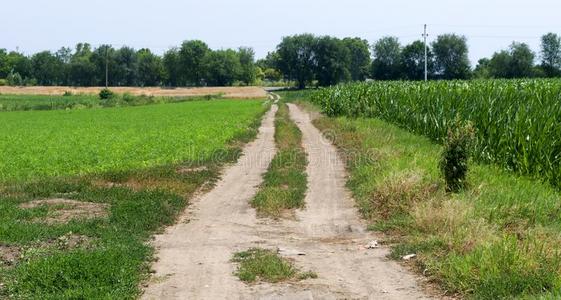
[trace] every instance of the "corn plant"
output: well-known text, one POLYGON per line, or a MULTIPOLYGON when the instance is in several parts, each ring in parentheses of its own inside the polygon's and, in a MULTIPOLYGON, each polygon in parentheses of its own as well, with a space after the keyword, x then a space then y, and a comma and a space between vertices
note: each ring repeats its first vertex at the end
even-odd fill
POLYGON ((394 123, 413 132, 425 135, 442 144, 447 135, 447 130, 458 115, 462 119, 473 123, 477 133, 474 143, 474 158, 481 162, 494 163, 521 174, 527 174, 548 180, 557 187, 561 187, 561 80, 535 80, 526 80, 438 81, 432 82, 383 82, 346 84, 320 90, 312 96, 312 101, 321 106, 325 113, 332 116, 375 117, 394 123))

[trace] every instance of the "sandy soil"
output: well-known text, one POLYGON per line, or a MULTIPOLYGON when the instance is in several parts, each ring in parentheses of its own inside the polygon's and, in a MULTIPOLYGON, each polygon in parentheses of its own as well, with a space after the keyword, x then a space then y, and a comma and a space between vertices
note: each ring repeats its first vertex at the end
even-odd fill
POLYGON ((155 243, 158 249, 158 261, 154 266, 156 273, 145 290, 144 299, 426 299, 417 284, 417 278, 407 272, 398 264, 387 259, 388 248, 367 249, 363 246, 378 237, 366 231, 354 207, 354 203, 345 187, 345 169, 335 147, 323 139, 320 132, 312 125, 309 115, 294 105, 290 105, 290 114, 302 131, 305 149, 309 156, 308 177, 308 192, 306 198, 306 208, 297 212, 295 220, 281 220, 257 219, 255 212, 248 204, 261 181, 261 177, 274 155, 274 135, 273 121, 276 107, 265 116, 257 139, 246 147, 239 162, 225 171, 222 179, 213 190, 197 199, 183 217, 182 222, 170 228, 162 235, 157 237, 155 243), (302 271, 314 270, 320 278, 288 283, 247 285, 241 282, 233 275, 235 267, 230 261, 232 254, 252 247, 283 250, 284 255, 289 256, 302 271))
POLYGON ((109 205, 105 203, 96 203, 72 200, 68 199, 55 198, 53 199, 48 199, 29 201, 18 206, 23 209, 31 209, 42 206, 46 206, 49 207, 49 212, 45 218, 38 218, 33 221, 44 222, 49 224, 66 223, 75 219, 84 219, 103 218, 108 215, 109 205))
MULTIPOLYGON (((251 98, 266 98, 267 94, 263 88, 259 87, 213 87, 191 88, 184 88, 164 89, 157 87, 148 87, 144 88, 136 87, 110 87, 110 89, 117 93, 129 93, 135 95, 172 96, 200 96, 222 94, 228 98, 238 98, 242 99, 251 98)), ((38 86, 30 87, 20 87, 0 86, 0 94, 7 94, 43 95, 62 95, 65 91, 69 91, 75 94, 97 94, 103 87, 63 87, 59 86, 49 87, 38 86)))

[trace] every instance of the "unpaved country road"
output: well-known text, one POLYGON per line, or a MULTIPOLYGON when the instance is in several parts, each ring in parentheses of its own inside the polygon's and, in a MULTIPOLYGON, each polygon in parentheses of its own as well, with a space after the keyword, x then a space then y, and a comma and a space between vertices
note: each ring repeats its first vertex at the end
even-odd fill
POLYGON ((274 118, 277 108, 276 104, 264 117, 256 140, 246 145, 241 157, 235 165, 227 169, 213 190, 195 200, 183 217, 183 221, 170 228, 162 235, 156 237, 155 244, 158 250, 158 260, 153 267, 156 272, 144 294, 144 299, 238 299, 248 294, 246 286, 233 275, 234 267, 230 262, 233 253, 242 250, 245 245, 254 241, 256 222, 255 213, 248 203, 255 193, 258 185, 262 182, 262 175, 266 170, 275 153, 274 134, 274 118))
POLYGON ((258 219, 249 204, 274 154, 274 117, 276 106, 265 116, 257 139, 245 147, 243 155, 237 163, 227 169, 215 188, 210 192, 194 200, 182 219, 191 222, 180 222, 156 238, 155 244, 158 249, 158 260, 153 267, 156 272, 143 295, 143 299, 427 299, 417 284, 416 278, 396 263, 385 258, 388 252, 385 248, 367 250, 363 246, 377 237, 363 230, 364 225, 359 218, 352 199, 345 187, 345 169, 335 147, 321 137, 321 133, 312 125, 309 115, 294 105, 290 105, 290 114, 303 133, 303 143, 308 156, 308 190, 305 209, 296 212, 295 220, 274 221, 267 219, 258 219), (320 278, 288 283, 247 285, 241 282, 233 275, 235 267, 230 261, 232 254, 253 247, 259 247, 271 249, 281 248, 306 253, 290 257, 302 271, 313 270, 320 278))

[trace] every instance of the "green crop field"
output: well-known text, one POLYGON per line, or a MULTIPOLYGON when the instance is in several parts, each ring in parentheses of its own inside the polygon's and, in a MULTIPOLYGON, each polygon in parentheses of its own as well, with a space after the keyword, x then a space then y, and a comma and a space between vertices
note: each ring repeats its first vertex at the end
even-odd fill
POLYGON ((0 298, 35 299, 133 299, 141 294, 141 283, 147 281, 154 252, 147 240, 164 226, 174 224, 194 193, 212 185, 218 179, 221 166, 236 159, 241 145, 254 137, 260 118, 268 107, 262 100, 217 100, 116 108, 72 110, 5 112, 0 114, 0 150, 2 154, 0 161, 0 298))
POLYGON ((211 102, 193 102, 132 107, 89 110, 12 112, 2 113, 0 119, 0 153, 0 181, 10 181, 45 176, 63 176, 124 169, 141 168, 177 162, 184 160, 209 159, 212 152, 224 147, 225 143, 245 131, 264 109, 262 101, 213 101, 211 102))
POLYGON ((561 80, 489 80, 482 81, 401 82, 355 83, 325 89, 315 95, 314 100, 327 115, 336 116, 344 115, 351 116, 376 117, 394 123, 413 132, 425 135, 440 142, 445 138, 449 125, 457 118, 472 121, 477 131, 477 137, 474 156, 480 161, 497 164, 522 174, 530 174, 547 180, 556 186, 561 186, 561 131, 558 126, 561 122, 561 80))

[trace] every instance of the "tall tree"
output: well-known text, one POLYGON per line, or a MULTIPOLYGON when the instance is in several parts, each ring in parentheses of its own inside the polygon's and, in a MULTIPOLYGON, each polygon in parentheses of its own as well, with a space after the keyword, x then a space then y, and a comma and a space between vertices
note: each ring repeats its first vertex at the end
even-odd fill
POLYGON ((479 59, 475 69, 474 70, 473 74, 474 78, 481 79, 487 79, 491 77, 491 73, 489 65, 490 65, 490 59, 488 58, 483 58, 479 59))
POLYGON ((236 51, 229 49, 225 50, 219 50, 210 52, 205 59, 206 70, 207 72, 206 79, 208 84, 212 86, 230 86, 238 79, 241 72, 241 66, 238 54, 236 51))
POLYGON ((262 69, 264 70, 267 69, 278 69, 278 67, 280 59, 278 52, 274 51, 270 52, 268 52, 265 58, 257 60, 256 65, 262 69))
POLYGON ((162 62, 164 67, 164 81, 166 85, 175 87, 180 85, 181 81, 181 77, 180 72, 181 69, 179 63, 179 52, 177 48, 172 48, 165 52, 163 56, 162 62))
POLYGON ((164 76, 164 67, 162 61, 160 57, 154 54, 148 49, 142 49, 137 52, 138 62, 138 71, 137 78, 139 86, 155 86, 159 85, 162 81, 164 76))
POLYGON ((542 66, 543 70, 548 77, 561 76, 561 38, 557 34, 549 33, 541 37, 541 48, 542 66))
POLYGON ((501 51, 494 53, 488 63, 488 66, 490 77, 495 78, 512 78, 511 67, 511 62, 512 58, 508 50, 502 50, 501 51))
POLYGON ((466 79, 470 77, 471 69, 468 54, 467 40, 464 36, 460 36, 453 34, 445 34, 437 37, 437 41, 433 42, 432 47, 435 57, 435 61, 436 73, 441 77, 445 79, 466 79))
POLYGON ((527 44, 513 42, 510 46, 508 50, 503 50, 494 54, 488 64, 490 75, 495 78, 517 78, 532 77, 534 74, 534 61, 535 55, 531 50, 527 44))
POLYGON ((534 75, 533 71, 535 55, 534 53, 526 43, 519 43, 513 42, 510 47, 511 63, 511 70, 512 78, 531 77, 534 75))
POLYGON ((0 78, 6 78, 7 76, 11 71, 11 67, 8 60, 8 54, 6 50, 7 49, 0 49, 0 78))
POLYGON ((310 34, 303 34, 292 36, 284 37, 281 42, 277 47, 277 52, 279 56, 279 62, 278 66, 280 71, 290 80, 296 80, 298 87, 302 89, 314 79, 314 71, 316 64, 314 52, 315 37, 310 34))
POLYGON ((11 72, 19 74, 22 77, 28 79, 33 76, 33 66, 31 61, 28 57, 21 53, 15 51, 11 51, 7 56, 7 62, 11 72))
POLYGON ((240 79, 245 85, 249 85, 256 81, 256 72, 255 57, 254 59, 255 54, 253 49, 245 47, 239 47, 238 54, 239 58, 241 67, 240 72, 240 79))
POLYGON ((108 78, 108 83, 111 87, 117 85, 117 77, 119 72, 117 63, 116 58, 116 50, 110 45, 101 45, 97 48, 93 50, 90 60, 95 66, 95 81, 97 86, 104 86, 106 83, 106 68, 107 70, 108 78))
POLYGON ((210 52, 211 52, 207 44, 199 40, 194 40, 190 41, 185 41, 182 45, 179 51, 180 77, 183 84, 199 86, 203 83, 205 72, 206 74, 206 68, 205 61, 210 52))
POLYGON ((76 45, 76 49, 70 63, 69 78, 70 78, 69 83, 70 85, 83 86, 93 86, 98 84, 96 77, 96 65, 91 61, 92 53, 91 46, 86 43, 80 43, 76 45))
POLYGON ((327 86, 350 80, 351 76, 349 69, 351 62, 351 56, 350 51, 340 39, 327 36, 317 38, 313 51, 315 58, 315 76, 320 86, 327 86))
POLYGON ((368 41, 360 38, 346 38, 342 40, 344 44, 350 52, 350 59, 349 70, 351 75, 351 79, 355 81, 362 81, 366 79, 369 74, 369 70, 371 63, 371 56, 370 49, 368 41))
MULTIPOLYGON (((407 79, 412 80, 420 80, 424 79, 425 65, 425 46, 423 42, 419 41, 414 41, 414 42, 404 47, 402 51, 401 58, 401 67, 403 76, 407 79)), ((432 52, 429 47, 427 50, 427 69, 429 78, 433 76, 434 70, 434 56, 432 52)))
POLYGON ((394 80, 400 78, 401 46, 397 38, 395 37, 383 37, 374 44, 373 49, 374 61, 373 59, 371 75, 374 79, 383 80, 394 80))
POLYGON ((63 81, 62 85, 70 85, 71 80, 70 75, 70 71, 73 53, 72 49, 68 47, 61 47, 55 54, 56 57, 63 63, 61 73, 62 73, 63 81))
POLYGON ((132 86, 137 85, 138 69, 138 61, 137 52, 132 48, 124 46, 115 52, 115 65, 114 76, 113 81, 115 85, 120 86, 132 86))
POLYGON ((63 80, 62 67, 63 63, 54 55, 49 51, 45 51, 34 54, 31 59, 33 68, 33 75, 39 85, 60 85, 63 80))

